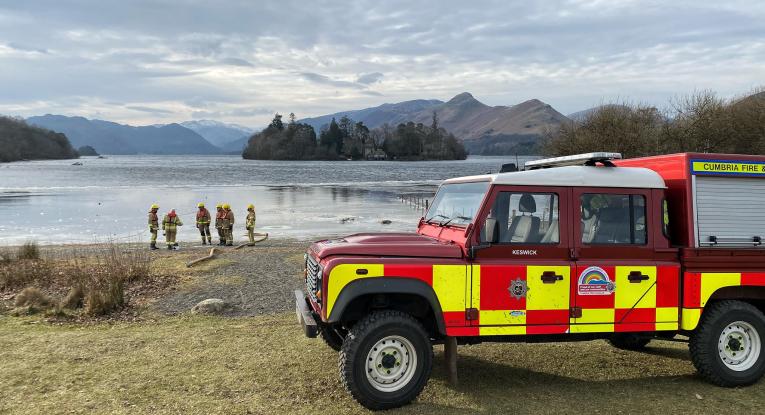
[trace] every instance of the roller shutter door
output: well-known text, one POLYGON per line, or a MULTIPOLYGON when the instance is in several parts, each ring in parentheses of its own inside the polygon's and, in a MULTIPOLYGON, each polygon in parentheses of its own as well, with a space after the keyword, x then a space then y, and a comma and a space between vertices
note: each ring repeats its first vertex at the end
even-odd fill
POLYGON ((752 247, 753 236, 759 236, 765 240, 765 179, 757 178, 696 176, 695 195, 697 234, 698 246, 709 246, 710 236, 715 236, 727 246, 739 245, 752 247))

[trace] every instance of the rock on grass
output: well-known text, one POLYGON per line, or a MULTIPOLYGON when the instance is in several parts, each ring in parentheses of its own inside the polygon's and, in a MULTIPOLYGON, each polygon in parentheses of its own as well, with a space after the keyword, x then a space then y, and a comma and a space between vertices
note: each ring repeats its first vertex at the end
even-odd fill
POLYGON ((221 299, 207 299, 200 302, 194 306, 191 310, 192 314, 222 314, 230 305, 221 299))

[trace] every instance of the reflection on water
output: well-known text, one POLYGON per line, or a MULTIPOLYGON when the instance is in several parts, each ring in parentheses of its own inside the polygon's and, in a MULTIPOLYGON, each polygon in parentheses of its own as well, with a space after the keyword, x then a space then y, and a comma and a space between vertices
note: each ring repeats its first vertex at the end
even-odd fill
POLYGON ((337 234, 374 231, 412 231, 422 213, 400 202, 399 194, 431 195, 441 180, 451 177, 496 171, 504 159, 483 158, 452 162, 274 162, 248 161, 228 156, 177 156, 161 158, 154 156, 122 156, 105 159, 84 158, 82 166, 73 166, 67 161, 47 161, 3 164, 0 168, 0 244, 13 244, 33 239, 45 243, 84 242, 102 241, 110 238, 135 241, 148 241, 146 213, 151 203, 159 203, 162 215, 170 209, 176 209, 184 223, 178 235, 180 241, 197 241, 195 225, 196 203, 203 201, 212 212, 216 203, 230 203, 236 216, 235 236, 244 239, 244 220, 247 204, 254 203, 257 209, 257 227, 275 237, 310 239, 337 234), (382 225, 382 220, 390 220, 392 224, 382 225))

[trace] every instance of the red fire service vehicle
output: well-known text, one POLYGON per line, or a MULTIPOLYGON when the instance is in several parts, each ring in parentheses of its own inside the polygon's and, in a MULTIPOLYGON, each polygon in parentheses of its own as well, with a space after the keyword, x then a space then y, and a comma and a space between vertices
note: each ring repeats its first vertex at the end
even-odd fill
POLYGON ((319 336, 340 353, 340 376, 352 396, 370 410, 402 406, 416 398, 430 377, 433 344, 457 341, 458 345, 482 342, 535 342, 606 339, 617 348, 640 349, 653 339, 688 341, 693 364, 706 381, 726 387, 755 384, 765 372, 765 354, 762 349, 765 332, 765 207, 765 157, 739 155, 686 153, 624 160, 617 153, 593 153, 527 162, 523 171, 449 179, 443 182, 414 234, 360 234, 313 243, 306 255, 306 292, 296 291, 298 319, 309 337, 319 336))

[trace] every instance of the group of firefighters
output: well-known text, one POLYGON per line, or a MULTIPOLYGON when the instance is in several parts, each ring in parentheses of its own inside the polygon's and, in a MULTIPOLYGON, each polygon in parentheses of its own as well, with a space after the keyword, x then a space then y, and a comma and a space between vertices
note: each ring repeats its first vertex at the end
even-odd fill
MULTIPOLYGON (((217 231, 219 239, 219 245, 226 246, 233 246, 233 237, 234 215, 229 204, 216 204, 217 211, 214 225, 217 231)), ((184 225, 173 208, 164 217, 161 223, 161 228, 165 237, 168 251, 178 246, 176 241, 177 227, 184 225)), ((196 226, 200 233, 203 245, 212 244, 212 236, 210 231, 211 219, 211 214, 205 207, 204 203, 200 202, 196 214, 196 226)), ((159 208, 158 204, 152 204, 148 216, 148 224, 151 235, 150 249, 154 250, 158 249, 156 243, 160 225, 158 213, 159 208)), ((256 220, 255 207, 250 203, 247 207, 247 215, 245 221, 245 227, 247 231, 250 244, 255 244, 254 233, 256 220)))

